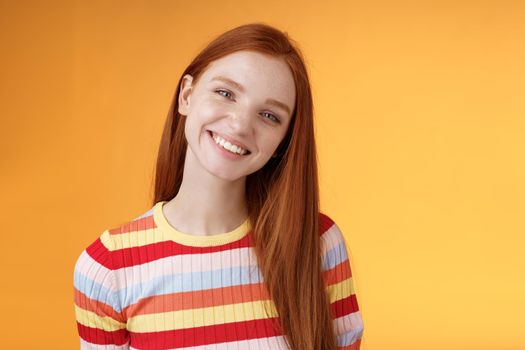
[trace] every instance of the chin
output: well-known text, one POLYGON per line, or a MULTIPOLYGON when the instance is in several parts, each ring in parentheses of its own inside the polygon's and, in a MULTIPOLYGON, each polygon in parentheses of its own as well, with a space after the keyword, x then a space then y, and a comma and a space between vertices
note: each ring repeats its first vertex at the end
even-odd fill
POLYGON ((224 181, 233 182, 242 181, 240 180, 245 180, 246 176, 247 175, 240 175, 228 174, 212 173, 214 176, 224 181))

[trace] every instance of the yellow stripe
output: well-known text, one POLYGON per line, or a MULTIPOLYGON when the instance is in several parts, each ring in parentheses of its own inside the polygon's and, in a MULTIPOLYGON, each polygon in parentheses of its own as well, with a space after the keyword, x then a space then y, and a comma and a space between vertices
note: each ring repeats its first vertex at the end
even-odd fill
POLYGON ((152 314, 134 316, 128 319, 127 327, 129 331, 136 332, 148 332, 181 329, 219 324, 274 317, 278 316, 274 304, 269 300, 260 301, 232 304, 210 307, 194 309, 152 314), (269 316, 264 309, 265 304, 270 314, 269 316))
POLYGON ((350 277, 336 284, 331 285, 327 287, 327 289, 330 300, 331 303, 347 297, 355 293, 353 282, 353 278, 350 277))
POLYGON ((119 322, 108 316, 102 317, 90 311, 81 308, 75 305, 75 309, 76 319, 79 323, 85 326, 95 328, 101 329, 107 331, 113 331, 126 328, 126 324, 119 322))
POLYGON ((101 236, 101 240, 104 246, 110 251, 127 248, 137 247, 146 245, 166 241, 166 239, 163 235, 161 231, 155 228, 148 229, 125 233, 119 234, 110 234, 109 231, 105 231, 101 236))

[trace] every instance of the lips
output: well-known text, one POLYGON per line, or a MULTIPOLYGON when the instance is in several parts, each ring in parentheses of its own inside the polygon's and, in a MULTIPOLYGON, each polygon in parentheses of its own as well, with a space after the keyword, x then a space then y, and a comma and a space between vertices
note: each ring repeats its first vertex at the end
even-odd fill
POLYGON ((222 134, 209 130, 206 131, 213 137, 215 135, 219 136, 225 140, 229 142, 233 145, 235 145, 247 151, 248 152, 244 155, 248 155, 251 154, 251 151, 243 144, 242 143, 222 134))

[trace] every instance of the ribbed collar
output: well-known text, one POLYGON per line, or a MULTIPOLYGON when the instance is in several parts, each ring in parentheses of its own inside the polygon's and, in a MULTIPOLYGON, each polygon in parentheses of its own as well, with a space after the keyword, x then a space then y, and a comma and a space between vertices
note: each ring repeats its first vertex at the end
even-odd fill
POLYGON ((189 246, 204 247, 222 245, 236 241, 248 234, 251 229, 251 224, 248 218, 236 228, 231 231, 223 233, 211 235, 199 235, 181 232, 172 226, 167 220, 163 212, 163 205, 168 201, 159 201, 154 205, 153 212, 153 218, 156 225, 166 234, 168 238, 178 243, 189 246))

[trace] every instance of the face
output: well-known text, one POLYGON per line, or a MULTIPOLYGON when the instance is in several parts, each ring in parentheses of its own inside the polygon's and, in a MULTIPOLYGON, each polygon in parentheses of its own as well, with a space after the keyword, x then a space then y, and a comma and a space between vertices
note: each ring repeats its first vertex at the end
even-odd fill
POLYGON ((185 134, 188 144, 187 162, 194 160, 209 173, 226 180, 237 180, 257 171, 265 165, 277 149, 287 132, 295 105, 296 92, 294 80, 290 69, 284 60, 252 51, 238 51, 212 62, 196 82, 190 74, 183 77, 179 98, 179 113, 187 118, 185 126, 185 134))

